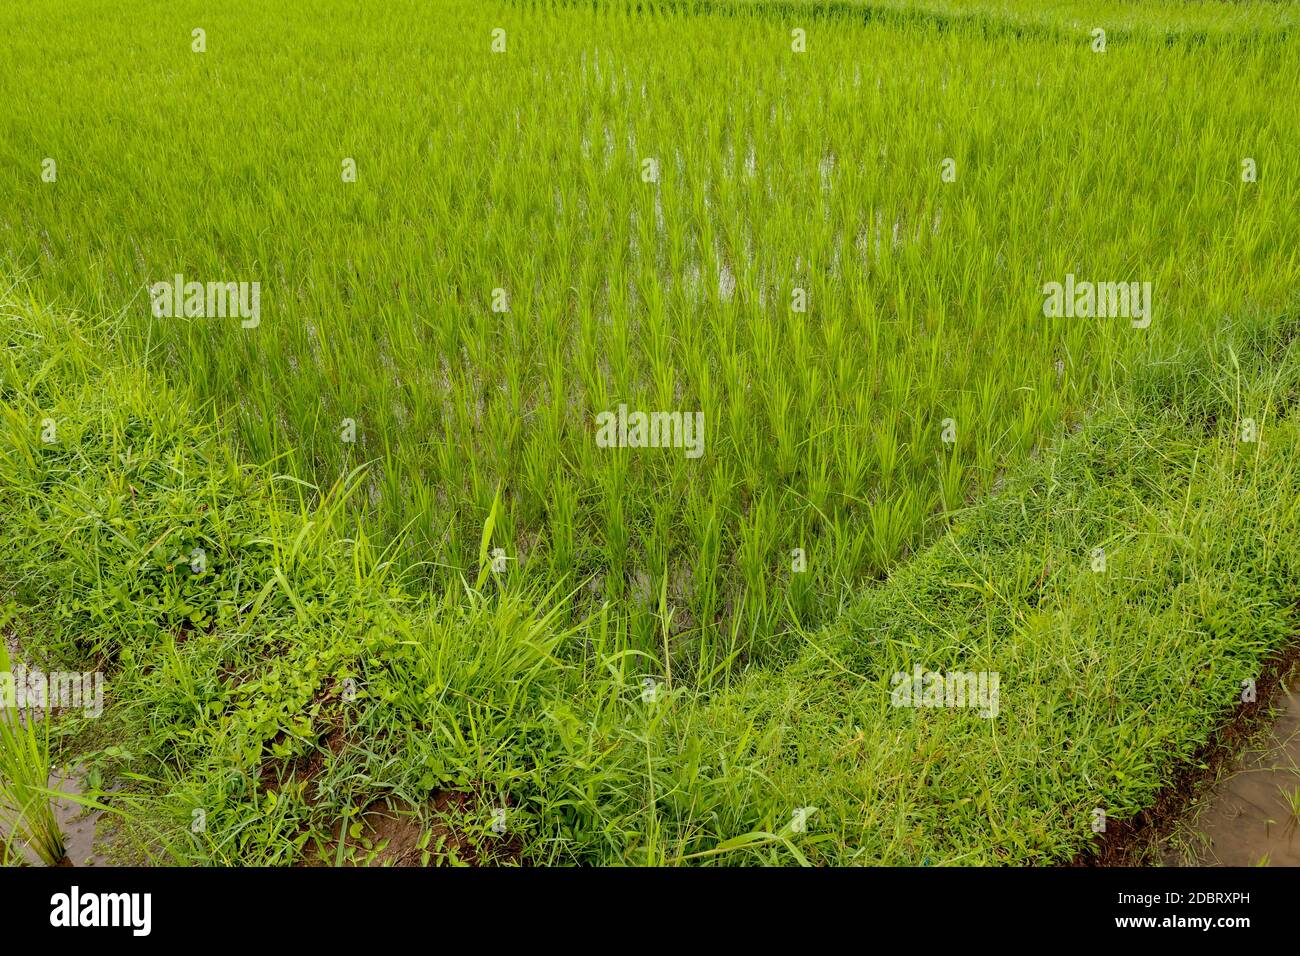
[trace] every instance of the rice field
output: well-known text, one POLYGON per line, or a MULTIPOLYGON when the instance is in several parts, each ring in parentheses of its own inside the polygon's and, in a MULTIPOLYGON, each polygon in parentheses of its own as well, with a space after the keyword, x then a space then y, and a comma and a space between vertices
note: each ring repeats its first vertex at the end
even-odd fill
MULTIPOLYGON (((141 800, 152 851, 220 864, 353 858, 335 824, 390 792, 423 807, 428 793, 508 793, 527 821, 506 857, 544 862, 1058 862, 1084 850, 1097 785, 1131 815, 1220 720, 1236 686, 1288 638, 1295 457, 1275 443, 1239 515, 1212 511, 1243 465, 1231 443, 1243 417, 1294 436, 1292 329, 1300 284, 1300 5, 1289 3, 925 0, 646 2, 426 2, 281 4, 22 0, 0 13, 0 262, 7 327, 3 504, 15 530, 0 557, 0 590, 34 618, 33 652, 96 663, 157 713, 141 800), (1002 706, 1016 759, 1099 720, 1113 730, 1000 806, 1024 763, 979 770, 959 761, 920 786, 908 753, 981 748, 988 721, 923 732, 891 709, 876 673, 908 672, 924 646, 930 658, 1044 682, 1002 706), (1138 666, 1094 606, 1217 662, 1213 678, 1157 714, 1142 686, 1102 681, 1053 726, 1051 662, 1081 654, 1062 615, 1094 630, 1087 659, 1112 676, 1138 666), (1170 488, 1205 494, 1206 525, 1229 537, 1269 515, 1257 552, 1186 555, 1146 542, 1142 593, 1096 584, 1088 555, 1161 534, 1179 512, 1170 488), (1132 464, 1153 441, 1151 486, 1137 464, 1075 476, 1053 525, 998 539, 999 501, 1034 513, 1039 478, 1103 435, 1132 464), (1238 599, 1235 562, 1257 562, 1262 631, 1197 630, 1210 605, 1238 599), (323 786, 292 761, 378 760, 379 739, 398 749, 397 779, 323 786), (952 550, 968 535, 1011 554, 962 604, 952 550), (254 836, 242 826, 272 765, 303 785, 254 836), (799 784, 822 793, 824 831, 800 846, 787 825, 799 784), (1190 570, 1156 628, 1152 580, 1184 562, 1190 570), (159 837, 194 806, 206 807, 212 839, 159 837), (873 745, 872 784, 838 763, 845 740, 873 745), (125 525, 106 536, 72 516, 118 509, 125 525), (370 709, 343 720, 337 683, 351 680, 370 709), (683 774, 721 766, 709 797, 683 774), (648 750, 599 764, 600 742, 648 750), (940 825, 930 787, 962 809, 940 825), (213 563, 178 584, 196 547, 213 563), (435 712, 447 738, 415 744, 435 712), (989 618, 1003 591, 1025 611, 989 618), (1137 740, 1165 756, 1127 762, 1137 740)), ((142 735, 142 711, 108 709, 120 736, 142 735)), ((1181 682, 1180 665, 1152 649, 1141 664, 1181 682)))

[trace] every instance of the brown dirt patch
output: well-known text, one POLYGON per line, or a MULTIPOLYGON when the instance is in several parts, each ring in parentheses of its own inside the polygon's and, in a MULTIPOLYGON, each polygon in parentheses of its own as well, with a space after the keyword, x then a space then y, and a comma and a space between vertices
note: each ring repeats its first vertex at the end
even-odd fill
POLYGON ((387 866, 416 867, 448 862, 458 862, 471 865, 518 864, 523 844, 516 836, 493 833, 487 825, 491 809, 474 793, 443 791, 437 793, 422 807, 403 800, 381 798, 369 804, 353 825, 338 824, 343 845, 340 853, 339 836, 319 847, 319 854, 308 854, 304 866, 331 866, 340 860, 344 866, 387 866))
POLYGON ((1275 717, 1272 703, 1284 681, 1300 670, 1300 640, 1266 660, 1256 683, 1255 701, 1239 703, 1231 719, 1216 730, 1191 759, 1180 766, 1169 783, 1159 791, 1151 805, 1131 819, 1108 821, 1106 833, 1066 865, 1073 866, 1135 866, 1150 863, 1160 841, 1171 834, 1200 791, 1215 781, 1260 732, 1271 725, 1275 717))

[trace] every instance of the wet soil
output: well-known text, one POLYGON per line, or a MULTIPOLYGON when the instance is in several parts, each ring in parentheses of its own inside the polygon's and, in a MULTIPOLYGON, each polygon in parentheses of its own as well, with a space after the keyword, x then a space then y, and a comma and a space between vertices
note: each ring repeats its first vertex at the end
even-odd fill
POLYGON ((1298 843, 1292 841, 1294 827, 1287 823, 1293 812, 1285 804, 1284 792, 1300 787, 1300 778, 1292 772, 1300 756, 1300 713, 1297 708, 1295 687, 1300 686, 1300 640, 1266 660, 1256 683, 1256 700, 1241 703, 1192 758, 1176 770, 1170 783, 1160 790, 1151 806, 1128 821, 1111 821, 1106 833, 1069 864, 1078 866, 1203 865, 1254 865, 1261 862, 1287 866, 1298 843))
POLYGON ((1236 770, 1213 786, 1188 822, 1182 845, 1166 846, 1160 860, 1167 865, 1236 866, 1300 866, 1300 748, 1300 681, 1294 681, 1277 695, 1279 718, 1267 734, 1243 756, 1236 770), (1295 798, 1294 806, 1287 795, 1295 798))

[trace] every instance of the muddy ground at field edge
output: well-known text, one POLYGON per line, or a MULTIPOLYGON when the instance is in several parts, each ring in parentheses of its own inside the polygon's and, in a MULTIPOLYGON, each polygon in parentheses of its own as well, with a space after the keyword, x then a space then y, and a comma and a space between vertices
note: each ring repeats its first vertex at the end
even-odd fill
POLYGON ((1285 683, 1300 673, 1300 641, 1299 637, 1265 660, 1256 684, 1255 700, 1239 704, 1231 718, 1212 732, 1208 740, 1192 757, 1177 768, 1171 781, 1160 789, 1151 805, 1128 820, 1108 820, 1106 832, 1066 864, 1070 866, 1149 866, 1160 862, 1160 843, 1169 837, 1211 787, 1219 781, 1258 737, 1278 720, 1280 713, 1277 703, 1286 690, 1285 683))

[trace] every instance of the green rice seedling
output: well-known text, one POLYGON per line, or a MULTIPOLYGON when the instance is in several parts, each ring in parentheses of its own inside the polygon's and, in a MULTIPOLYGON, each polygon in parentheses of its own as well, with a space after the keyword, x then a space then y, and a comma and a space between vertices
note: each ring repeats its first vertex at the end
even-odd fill
POLYGON ((1293 787, 1289 789, 1282 788, 1281 793, 1290 812, 1289 822, 1290 826, 1294 827, 1300 824, 1300 787, 1293 787))
POLYGON ((25 864, 25 860, 21 856, 4 836, 0 833, 0 867, 21 866, 25 864))
MULTIPOLYGON (((50 743, 51 716, 48 709, 38 714, 34 709, 25 715, 20 712, 13 691, 14 685, 8 648, 0 641, 0 838, 7 856, 19 852, 14 846, 28 848, 40 861, 49 866, 58 865, 65 857, 64 838, 55 814, 54 800, 58 795, 49 789, 52 766, 50 743)), ((0 631, 4 628, 5 621, 0 619, 0 631)))

